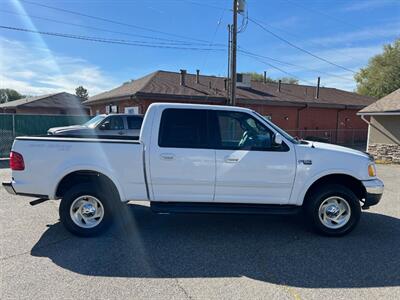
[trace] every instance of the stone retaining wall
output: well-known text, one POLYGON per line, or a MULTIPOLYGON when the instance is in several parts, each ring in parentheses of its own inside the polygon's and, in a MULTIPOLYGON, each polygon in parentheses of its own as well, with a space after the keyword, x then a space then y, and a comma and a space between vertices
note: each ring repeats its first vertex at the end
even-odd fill
POLYGON ((375 160, 379 162, 390 163, 400 164, 400 145, 390 144, 384 144, 372 143, 374 144, 369 144, 368 148, 368 152, 374 156, 375 160))

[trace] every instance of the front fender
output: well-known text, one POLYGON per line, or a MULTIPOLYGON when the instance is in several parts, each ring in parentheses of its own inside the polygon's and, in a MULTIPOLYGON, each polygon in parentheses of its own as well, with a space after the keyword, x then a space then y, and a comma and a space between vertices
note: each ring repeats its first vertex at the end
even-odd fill
POLYGON ((292 195, 292 199, 291 199, 290 203, 296 205, 302 205, 306 194, 309 189, 312 185, 314 183, 318 180, 326 176, 331 175, 347 175, 352 177, 358 180, 362 180, 354 173, 349 170, 345 169, 331 169, 329 170, 325 170, 314 175, 310 177, 298 175, 292 195))

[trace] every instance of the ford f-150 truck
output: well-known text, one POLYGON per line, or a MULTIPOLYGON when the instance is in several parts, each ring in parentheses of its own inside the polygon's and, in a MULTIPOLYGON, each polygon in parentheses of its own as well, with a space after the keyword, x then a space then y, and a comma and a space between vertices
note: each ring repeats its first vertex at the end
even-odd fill
POLYGON ((222 106, 186 104, 166 104, 158 103, 150 106, 145 116, 138 140, 64 137, 18 137, 14 142, 10 156, 10 166, 12 170, 12 180, 2 184, 10 193, 50 199, 61 199, 59 211, 61 221, 68 230, 77 235, 86 236, 97 235, 108 228, 113 218, 118 218, 122 203, 132 200, 139 201, 150 201, 150 208, 157 213, 262 213, 285 214, 303 212, 306 218, 317 232, 331 236, 343 235, 351 231, 358 223, 362 208, 366 209, 380 201, 383 191, 383 182, 376 177, 375 164, 371 156, 363 152, 330 144, 297 140, 256 112, 245 108, 222 106))

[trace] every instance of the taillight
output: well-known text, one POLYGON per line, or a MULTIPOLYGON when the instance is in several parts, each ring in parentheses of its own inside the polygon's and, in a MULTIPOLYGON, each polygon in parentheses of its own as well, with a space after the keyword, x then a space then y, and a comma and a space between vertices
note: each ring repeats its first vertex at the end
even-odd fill
POLYGON ((10 153, 10 166, 11 170, 16 170, 21 171, 25 169, 24 161, 23 156, 19 153, 12 151, 10 153))

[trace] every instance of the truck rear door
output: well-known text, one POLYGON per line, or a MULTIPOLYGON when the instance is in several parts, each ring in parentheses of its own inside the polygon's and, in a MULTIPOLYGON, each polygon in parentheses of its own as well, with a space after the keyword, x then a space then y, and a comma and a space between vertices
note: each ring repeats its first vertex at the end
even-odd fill
POLYGON ((149 167, 151 179, 150 181, 155 201, 173 201, 208 202, 213 201, 215 182, 215 150, 210 148, 209 141, 209 132, 208 111, 201 109, 177 108, 168 108, 162 111, 159 130, 158 138, 152 138, 152 144, 149 150, 150 159, 150 163, 149 167))

